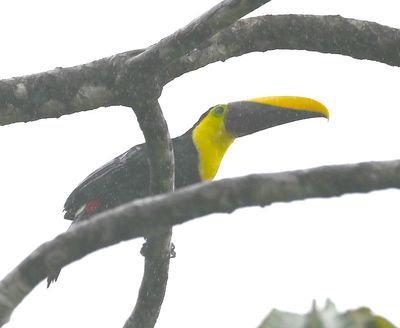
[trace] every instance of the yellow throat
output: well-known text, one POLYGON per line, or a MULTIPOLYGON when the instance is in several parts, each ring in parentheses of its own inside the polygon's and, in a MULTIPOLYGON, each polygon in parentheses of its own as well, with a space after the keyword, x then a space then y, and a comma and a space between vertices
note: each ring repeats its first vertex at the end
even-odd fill
POLYGON ((202 180, 212 180, 215 176, 225 153, 234 140, 233 136, 226 131, 224 123, 224 119, 227 106, 225 105, 219 105, 214 107, 194 129, 192 134, 192 138, 199 155, 199 173, 202 180))

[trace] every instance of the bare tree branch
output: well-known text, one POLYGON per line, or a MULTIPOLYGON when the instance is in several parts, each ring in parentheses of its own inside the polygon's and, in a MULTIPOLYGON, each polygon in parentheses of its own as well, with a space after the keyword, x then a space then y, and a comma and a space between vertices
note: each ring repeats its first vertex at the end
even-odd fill
POLYGON ((80 111, 94 109, 102 106, 127 105, 134 99, 138 99, 144 94, 153 91, 153 98, 157 98, 157 93, 161 92, 161 86, 158 76, 162 66, 193 50, 198 43, 206 40, 220 30, 232 24, 238 19, 270 0, 225 0, 182 29, 145 50, 136 50, 83 65, 70 68, 61 68, 43 73, 0 81, 0 125, 37 120, 43 118, 56 118, 62 115, 80 111))
POLYGON ((150 165, 150 186, 149 194, 156 194, 168 192, 173 190, 174 182, 174 159, 171 140, 169 134, 168 127, 159 104, 157 100, 145 99, 133 105, 134 110, 140 126, 145 138, 150 165))
POLYGON ((144 254, 145 256, 145 263, 144 272, 136 304, 131 314, 125 323, 124 328, 143 327, 153 327, 157 322, 165 294, 168 280, 170 257, 171 259, 171 247, 172 227, 163 227, 165 228, 156 229, 156 233, 147 234, 144 254))
POLYGON ((152 47, 147 50, 143 55, 144 56, 148 54, 157 53, 160 59, 163 64, 170 64, 189 52, 221 30, 232 24, 242 17, 271 0, 224 0, 215 6, 183 28, 162 40, 152 47))
MULTIPOLYGON (((124 103, 132 104, 145 137, 150 161, 150 195, 174 191, 174 168, 172 146, 167 126, 160 107, 157 101, 148 100, 158 98, 164 85, 160 81, 160 76, 164 66, 175 61, 183 55, 193 50, 198 44, 203 42, 220 30, 230 25, 249 12, 271 0, 225 0, 182 29, 159 42, 125 63, 121 71, 128 72, 117 78, 115 86, 119 95, 118 99, 124 103)), ((164 297, 168 278, 169 262, 171 254, 171 245, 172 227, 166 227, 156 233, 146 234, 145 268, 137 302, 133 312, 125 324, 124 328, 147 327, 152 328, 156 323, 164 297)))
POLYGON ((153 45, 149 47, 144 51, 136 56, 130 58, 124 62, 118 67, 115 80, 115 88, 118 94, 117 100, 126 106, 130 103, 140 101, 144 96, 156 99, 161 93, 162 87, 165 85, 160 78, 167 65, 173 63, 182 56, 194 50, 197 45, 205 41, 221 30, 232 24, 245 15, 271 0, 224 0, 215 6, 183 28, 153 45))
POLYGON ((174 64, 170 66, 165 80, 170 81, 179 76, 217 61, 222 61, 251 52, 262 52, 280 49, 318 51, 322 53, 339 54, 352 57, 356 59, 366 59, 384 63, 394 66, 400 66, 400 30, 372 22, 334 16, 300 15, 268 15, 240 20, 233 25, 220 32, 205 42, 193 52, 183 57, 174 64))
POLYGON ((0 81, 0 125, 5 125, 17 122, 26 122, 46 118, 57 118, 63 115, 83 111, 90 110, 104 106, 118 105, 117 95, 114 87, 116 70, 127 58, 134 57, 144 50, 135 50, 86 64, 67 68, 57 68, 51 71, 21 77, 17 77, 0 81))
POLYGON ((91 220, 86 221, 42 245, 32 253, 0 282, 0 325, 4 325, 15 308, 34 287, 45 278, 49 265, 62 267, 94 251, 122 241, 146 235, 174 225, 183 223, 211 213, 230 213, 239 208, 249 206, 266 206, 276 202, 287 202, 318 197, 334 197, 349 193, 363 193, 390 188, 400 188, 400 159, 395 161, 373 162, 345 165, 326 166, 312 169, 270 174, 261 174, 194 185, 171 193, 134 201, 98 215, 91 220), (186 206, 189 202, 192 206, 186 206))
MULTIPOLYGON (((265 16, 246 19, 239 21, 205 42, 197 49, 161 70, 166 75, 156 82, 161 87, 176 77, 214 62, 251 52, 281 49, 292 49, 316 51, 345 55, 358 59, 367 59, 400 67, 400 30, 371 22, 332 16, 279 15, 281 16, 265 16)), ((115 87, 117 78, 127 74, 125 65, 128 61, 132 65, 133 59, 145 50, 135 50, 86 64, 70 68, 62 68, 47 72, 0 81, 0 125, 37 120, 43 118, 55 118, 65 114, 94 109, 103 106, 122 105, 115 87)), ((130 69, 130 83, 140 83, 130 69)))
MULTIPOLYGON (((145 235, 146 239, 145 253, 145 264, 144 273, 136 304, 132 313, 124 325, 125 328, 146 327, 154 327, 159 315, 164 298, 168 279, 169 264, 171 255, 171 247, 172 227, 165 227, 154 233, 145 235)), ((174 190, 174 160, 172 144, 169 134, 168 127, 160 107, 158 101, 149 99, 134 104, 134 108, 141 128, 145 137, 148 152, 150 168, 150 177, 149 194, 154 195, 172 191, 174 190)))
MULTIPOLYGON (((231 26, 236 20, 269 0, 225 0, 184 28, 146 49, 132 51, 84 65, 64 69, 58 68, 49 72, 0 81, 0 125, 23 121, 29 121, 112 105, 128 105, 134 108, 148 144, 151 167, 151 193, 156 194, 173 190, 173 159, 168 130, 157 101, 163 86, 176 77, 213 62, 255 51, 264 51, 276 49, 299 49, 348 55, 360 59, 369 59, 400 66, 399 31, 374 23, 342 18, 338 16, 303 16, 291 15, 258 17, 240 21, 231 26)), ((148 239, 145 272, 137 304, 125 327, 152 327, 157 319, 165 291, 168 274, 171 234, 170 225, 180 221, 162 220, 153 226, 144 225, 139 232, 148 239)), ((59 248, 47 254, 47 244, 43 245, 33 256, 29 257, 12 273, 5 278, 0 286, 0 313, 2 322, 6 322, 13 309, 42 278, 49 268, 66 264, 103 245, 92 238, 72 249, 66 248, 64 241, 75 238, 71 231, 72 238, 67 232, 54 241, 59 248), (71 251, 63 257, 61 253, 71 251), (81 254, 81 249, 88 251, 81 254)), ((114 240, 130 238, 113 225, 109 237, 114 240)), ((140 219, 129 219, 128 211, 119 214, 129 222, 137 220, 129 229, 140 223, 140 219)), ((242 205, 238 195, 234 206, 249 206, 251 201, 242 205)), ((98 222, 106 220, 100 215, 98 222)), ((117 241, 106 241, 111 244, 117 241)), ((154 214, 157 219, 160 214, 154 214)))

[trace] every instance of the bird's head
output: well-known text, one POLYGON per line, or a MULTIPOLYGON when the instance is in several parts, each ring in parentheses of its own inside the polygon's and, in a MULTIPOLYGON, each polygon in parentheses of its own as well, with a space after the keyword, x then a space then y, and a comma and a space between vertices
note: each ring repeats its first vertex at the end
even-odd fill
POLYGON ((203 180, 209 180, 214 178, 224 154, 235 138, 245 136, 266 129, 276 126, 304 119, 319 117, 329 118, 329 112, 327 108, 319 102, 309 98, 289 96, 279 96, 277 97, 269 97, 259 98, 217 105, 211 108, 202 116, 193 129, 192 137, 199 154, 200 170, 200 175, 203 180))

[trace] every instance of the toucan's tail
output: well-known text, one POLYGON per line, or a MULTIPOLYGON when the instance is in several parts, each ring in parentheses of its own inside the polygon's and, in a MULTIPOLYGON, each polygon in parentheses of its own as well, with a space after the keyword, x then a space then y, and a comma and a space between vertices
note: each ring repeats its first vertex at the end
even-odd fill
MULTIPOLYGON (((48 269, 47 284, 47 288, 49 288, 52 283, 56 282, 58 278, 61 271, 61 268, 55 267, 51 267, 49 268, 48 269)), ((80 222, 79 217, 73 221, 67 230, 67 231, 72 228, 70 227, 76 226, 74 225, 80 222)))

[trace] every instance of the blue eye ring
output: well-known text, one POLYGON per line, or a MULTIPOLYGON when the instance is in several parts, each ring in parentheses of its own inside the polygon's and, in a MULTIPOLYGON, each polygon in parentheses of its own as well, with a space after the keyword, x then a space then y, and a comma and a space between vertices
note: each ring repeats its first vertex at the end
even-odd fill
POLYGON ((214 110, 214 114, 217 116, 221 116, 224 113, 225 109, 223 106, 217 106, 214 110))

